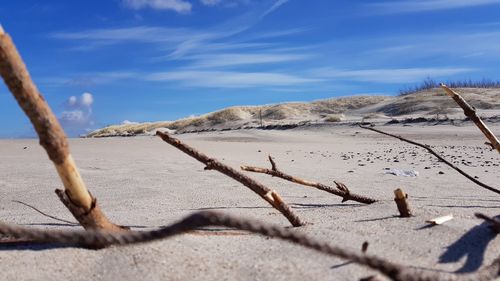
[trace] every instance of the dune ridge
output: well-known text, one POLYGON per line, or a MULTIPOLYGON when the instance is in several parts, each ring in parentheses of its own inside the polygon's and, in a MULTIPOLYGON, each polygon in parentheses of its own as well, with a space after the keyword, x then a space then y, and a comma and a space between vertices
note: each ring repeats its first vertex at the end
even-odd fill
MULTIPOLYGON (((290 126, 308 122, 324 123, 333 122, 355 122, 365 119, 374 119, 410 116, 447 116, 461 113, 460 109, 441 89, 435 88, 411 94, 398 96, 382 96, 370 95, 333 98, 309 102, 294 102, 257 106, 235 106, 198 116, 185 118, 173 121, 165 121, 112 125, 91 132, 85 137, 131 136, 153 134, 158 130, 174 131, 179 133, 208 130, 219 130, 249 128, 264 126, 290 126)), ((483 88, 461 88, 456 90, 477 109, 490 111, 493 115, 500 113, 500 89, 496 88, 487 89, 483 88)))

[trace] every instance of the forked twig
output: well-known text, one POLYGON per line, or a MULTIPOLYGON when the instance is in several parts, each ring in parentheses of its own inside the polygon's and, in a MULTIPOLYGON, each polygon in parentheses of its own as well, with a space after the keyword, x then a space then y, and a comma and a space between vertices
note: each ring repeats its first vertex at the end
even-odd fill
POLYGON ((300 226, 305 224, 300 219, 282 199, 279 194, 251 178, 213 158, 209 157, 168 134, 157 131, 156 135, 161 137, 166 142, 177 148, 202 163, 206 165, 205 170, 216 170, 232 178, 246 186, 256 193, 269 203, 272 206, 281 212, 290 222, 295 227, 300 226))
POLYGON ((462 108, 464 113, 468 118, 472 120, 485 136, 489 140, 486 144, 495 149, 500 153, 500 143, 497 137, 493 133, 480 118, 476 113, 475 108, 468 104, 466 100, 457 93, 445 85, 441 83, 441 86, 450 97, 462 108))
POLYGON ((464 171, 445 159, 431 148, 429 145, 421 144, 417 142, 407 139, 397 135, 392 134, 373 128, 364 126, 360 124, 359 125, 361 128, 369 130, 385 135, 393 137, 405 142, 421 147, 425 149, 441 161, 458 172, 471 181, 482 187, 498 194, 500 194, 500 190, 483 183, 471 176, 464 171))
POLYGON ((296 177, 290 175, 283 172, 278 169, 276 164, 273 158, 269 154, 268 158, 270 162, 272 167, 271 169, 249 166, 241 166, 240 168, 245 171, 268 174, 274 177, 278 177, 288 181, 307 186, 313 187, 330 193, 339 196, 343 198, 341 202, 345 202, 349 200, 356 201, 361 203, 370 204, 378 201, 377 200, 363 196, 351 193, 349 189, 342 183, 335 181, 333 182, 336 184, 336 188, 321 183, 309 181, 296 177))
POLYGON ((104 245, 123 245, 147 242, 166 238, 207 226, 220 226, 229 227, 260 234, 268 237, 277 238, 300 245, 327 254, 349 260, 377 271, 395 281, 491 281, 500 275, 500 257, 494 260, 493 263, 476 272, 468 274, 456 274, 423 270, 389 261, 379 257, 345 249, 322 242, 290 229, 271 225, 248 219, 243 219, 213 211, 203 211, 191 215, 174 224, 156 230, 148 231, 111 232, 99 230, 79 231, 41 230, 22 227, 15 225, 0 223, 0 234, 19 239, 26 239, 35 242, 77 245, 85 247, 94 248, 104 245))
POLYGON ((14 44, 9 36, 0 27, 0 74, 21 108, 29 118, 35 129, 40 139, 40 143, 46 151, 49 157, 54 164, 61 180, 65 188, 66 200, 65 204, 80 223, 85 229, 99 228, 117 231, 123 229, 111 223, 105 216, 96 204, 96 201, 87 190, 76 165, 69 151, 69 146, 64 132, 57 119, 39 91, 31 79, 27 69, 14 44))

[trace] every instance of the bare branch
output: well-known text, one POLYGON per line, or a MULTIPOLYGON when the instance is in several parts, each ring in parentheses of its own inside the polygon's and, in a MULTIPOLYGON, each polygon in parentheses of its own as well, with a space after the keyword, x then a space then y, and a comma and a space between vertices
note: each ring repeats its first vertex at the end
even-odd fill
POLYGON ((342 202, 345 202, 349 200, 356 201, 361 203, 370 204, 378 201, 377 200, 359 195, 351 193, 347 187, 342 183, 335 181, 336 188, 329 186, 325 185, 321 183, 309 181, 296 177, 287 174, 281 171, 276 168, 276 164, 271 156, 269 156, 269 159, 273 168, 271 169, 249 166, 241 166, 240 168, 245 171, 268 174, 274 177, 278 177, 288 181, 307 186, 313 187, 330 193, 339 196, 343 198, 342 202))
POLYGON ((500 190, 483 183, 473 177, 450 162, 445 159, 431 148, 429 145, 419 143, 402 137, 397 135, 392 134, 373 128, 364 126, 360 124, 359 126, 364 129, 370 130, 381 134, 393 137, 405 142, 421 147, 425 149, 437 158, 444 163, 464 176, 471 181, 482 187, 498 194, 500 194, 500 190))
POLYGON ((31 79, 27 69, 22 59, 9 35, 0 31, 0 74, 21 108, 29 118, 37 133, 41 144, 54 164, 68 196, 72 204, 76 207, 84 210, 84 214, 88 214, 92 213, 93 217, 97 218, 104 223, 94 224, 96 223, 85 224, 84 222, 92 222, 87 217, 84 221, 78 220, 86 230, 97 225, 105 227, 109 230, 121 230, 121 228, 111 223, 99 209, 94 209, 93 199, 86 187, 75 163, 69 151, 69 146, 64 132, 57 119, 47 103, 31 79))
POLYGON ((480 118, 476 113, 476 109, 469 105, 466 100, 457 93, 445 85, 441 83, 441 86, 450 97, 463 109, 464 113, 468 118, 472 120, 485 136, 489 141, 489 145, 497 150, 498 153, 500 153, 500 143, 497 137, 493 133, 480 118))
POLYGON ((292 209, 286 204, 276 192, 238 171, 222 163, 215 159, 209 157, 168 134, 157 131, 156 135, 161 137, 166 142, 206 165, 205 169, 210 170, 216 170, 232 178, 246 186, 256 193, 284 215, 294 227, 300 226, 304 224, 297 215, 293 213, 292 209))

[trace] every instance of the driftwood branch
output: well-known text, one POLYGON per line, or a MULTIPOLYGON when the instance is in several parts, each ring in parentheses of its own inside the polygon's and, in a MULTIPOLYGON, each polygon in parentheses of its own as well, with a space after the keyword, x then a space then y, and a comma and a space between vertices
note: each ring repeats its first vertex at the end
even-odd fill
POLYGON ((95 208, 94 200, 87 189, 69 150, 69 146, 64 132, 57 119, 47 103, 31 79, 27 69, 10 36, 0 27, 0 74, 21 108, 29 118, 35 129, 39 137, 40 143, 46 151, 49 157, 54 164, 61 180, 65 188, 65 192, 69 200, 74 207, 83 210, 82 216, 76 218, 86 230, 97 226, 101 226, 109 230, 117 230, 122 228, 112 225, 100 210, 95 208), (97 218, 101 223, 97 224, 93 223, 88 214, 92 214, 92 218, 97 218))
POLYGON ((349 189, 342 183, 335 181, 333 182, 336 184, 336 188, 321 183, 309 181, 296 177, 290 175, 283 172, 278 169, 276 164, 273 158, 269 154, 268 158, 270 162, 272 167, 271 169, 249 166, 241 166, 240 168, 245 171, 268 174, 274 177, 278 177, 288 181, 307 186, 313 187, 330 193, 339 196, 343 198, 341 202, 345 202, 350 200, 368 204, 372 203, 377 202, 377 200, 363 196, 351 193, 349 189))
POLYGON ((244 219, 212 211, 203 211, 191 215, 171 225, 156 230, 146 231, 111 232, 95 230, 81 231, 40 230, 2 223, 0 221, 0 233, 13 238, 42 243, 49 243, 69 245, 77 245, 83 247, 96 248, 102 245, 124 245, 148 242, 166 238, 194 230, 200 227, 213 226, 220 226, 229 227, 287 241, 330 255, 346 259, 379 272, 393 281, 492 281, 500 276, 500 256, 489 265, 473 273, 465 274, 457 274, 425 270, 389 261, 379 257, 342 248, 314 239, 292 229, 275 226, 248 219, 244 219))
POLYGON ((442 83, 441 86, 448 95, 462 108, 464 113, 469 119, 473 121, 489 141, 487 144, 493 148, 496 149, 499 154, 500 152, 500 143, 497 137, 493 133, 480 118, 476 113, 475 108, 468 104, 466 100, 457 93, 442 83))
POLYGON ((205 170, 216 170, 232 178, 246 186, 256 193, 269 203, 272 206, 281 212, 290 222, 295 227, 300 226, 305 224, 300 219, 282 199, 279 194, 251 178, 215 159, 209 157, 168 134, 157 131, 156 135, 161 137, 166 142, 177 148, 202 163, 206 165, 205 170))
POLYGON ((400 140, 423 148, 447 165, 458 172, 471 181, 478 185, 495 193, 500 194, 500 190, 483 183, 456 166, 450 162, 445 159, 431 148, 429 145, 423 144, 404 138, 400 136, 388 133, 374 128, 368 127, 361 125, 359 125, 361 128, 373 131, 378 133, 396 138, 400 140))

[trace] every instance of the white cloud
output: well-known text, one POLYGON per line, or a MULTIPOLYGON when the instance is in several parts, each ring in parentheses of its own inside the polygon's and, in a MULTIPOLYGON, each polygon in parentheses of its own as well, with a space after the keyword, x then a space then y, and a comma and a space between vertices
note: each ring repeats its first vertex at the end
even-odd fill
POLYGON ((123 3, 127 6, 133 9, 140 9, 148 7, 153 9, 160 10, 173 10, 179 13, 188 13, 191 11, 192 5, 191 3, 183 0, 123 0, 123 3))
POLYGON ((388 1, 384 2, 372 3, 365 5, 370 9, 374 9, 374 12, 382 14, 399 13, 417 12, 428 11, 443 10, 461 8, 486 5, 500 4, 500 0, 409 0, 407 1, 388 1))
POLYGON ((70 96, 64 104, 65 109, 60 115, 58 119, 68 135, 73 136, 77 136, 84 133, 88 132, 94 125, 92 110, 92 106, 94 99, 92 94, 85 92, 79 98, 75 96, 70 96))
POLYGON ((91 94, 87 92, 83 93, 80 99, 81 104, 84 106, 89 107, 91 106, 93 102, 93 98, 92 94, 91 94))
POLYGON ((73 106, 77 104, 77 97, 75 96, 70 96, 67 101, 67 103, 69 106, 73 106))
POLYGON ((348 70, 342 70, 330 68, 320 68, 313 71, 311 74, 316 77, 343 80, 380 83, 413 83, 422 81, 427 77, 439 78, 459 74, 471 72, 475 71, 475 69, 469 68, 405 68, 383 69, 348 70))

